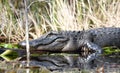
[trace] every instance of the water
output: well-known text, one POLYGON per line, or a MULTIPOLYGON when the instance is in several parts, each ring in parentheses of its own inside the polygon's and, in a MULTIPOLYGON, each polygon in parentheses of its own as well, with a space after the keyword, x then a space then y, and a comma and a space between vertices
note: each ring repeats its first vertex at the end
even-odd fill
POLYGON ((120 59, 119 55, 117 56, 112 55, 110 56, 101 56, 94 60, 88 63, 86 63, 80 59, 84 59, 84 58, 77 55, 63 55, 59 54, 61 55, 47 55, 33 56, 31 57, 30 66, 28 67, 26 66, 27 62, 25 57, 21 58, 21 60, 17 61, 8 62, 4 61, 0 61, 0 73, 27 73, 27 70, 30 73, 58 73, 64 72, 65 73, 95 73, 99 72, 110 73, 120 73, 120 59))

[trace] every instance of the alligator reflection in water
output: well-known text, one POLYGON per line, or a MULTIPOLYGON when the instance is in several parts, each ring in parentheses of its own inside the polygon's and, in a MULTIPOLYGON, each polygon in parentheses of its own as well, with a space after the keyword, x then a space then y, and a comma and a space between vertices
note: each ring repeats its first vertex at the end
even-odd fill
MULTIPOLYGON (((63 70, 74 69, 83 70, 83 69, 87 70, 91 69, 96 70, 94 69, 104 66, 107 70, 107 68, 112 69, 112 68, 116 70, 114 71, 119 71, 120 73, 120 58, 103 57, 99 57, 99 58, 94 60, 90 62, 86 62, 83 60, 85 60, 84 58, 77 55, 68 55, 70 56, 66 55, 65 56, 63 55, 42 55, 44 56, 35 57, 31 57, 31 63, 29 63, 33 66, 43 66, 50 70, 61 70, 65 71, 63 70), (112 59, 114 60, 111 60, 112 59)), ((25 64, 27 63, 24 61, 22 61, 23 66, 25 64)))
MULTIPOLYGON (((87 56, 86 54, 86 57, 81 57, 79 53, 79 55, 77 54, 60 54, 56 53, 58 54, 48 54, 50 55, 46 54, 40 55, 39 56, 37 55, 31 56, 31 60, 30 65, 31 67, 35 67, 35 69, 34 70, 40 71, 35 73, 41 73, 41 69, 41 68, 45 68, 46 70, 46 68, 52 71, 63 72, 68 73, 67 71, 72 72, 76 71, 77 69, 77 72, 80 72, 84 70, 87 71, 93 71, 90 73, 96 73, 97 69, 98 71, 100 67, 101 70, 101 68, 105 70, 103 71, 106 73, 120 73, 120 58, 119 56, 120 54, 108 56, 102 56, 96 57, 98 58, 93 60, 89 62, 87 62, 85 61, 87 56), (38 67, 37 69, 36 68, 37 67, 38 67), (39 70, 38 69, 39 68, 40 68, 39 70), (110 71, 112 72, 109 72, 110 71)), ((26 70, 26 58, 24 57, 19 61, 17 61, 16 65, 12 63, 9 64, 5 63, 6 65, 3 64, 1 69, 1 64, 2 64, 0 61, 0 73, 2 69, 3 71, 3 69, 7 71, 4 72, 7 72, 12 69, 16 71, 19 72, 18 70, 21 70, 22 72, 19 73, 25 73, 27 72, 23 72, 23 70, 26 70), (9 66, 11 66, 11 69, 8 69, 9 66), (20 66, 18 65, 19 63, 20 65, 20 66), (7 65, 8 65, 8 67, 6 67, 7 65), (17 66, 18 68, 18 69, 17 71, 17 66), (13 67, 12 64, 13 65, 14 65, 13 67), (21 68, 22 66, 22 70, 21 68)), ((49 72, 44 72, 47 73, 51 73, 49 72)), ((89 73, 91 72, 87 72, 85 73, 89 73)))

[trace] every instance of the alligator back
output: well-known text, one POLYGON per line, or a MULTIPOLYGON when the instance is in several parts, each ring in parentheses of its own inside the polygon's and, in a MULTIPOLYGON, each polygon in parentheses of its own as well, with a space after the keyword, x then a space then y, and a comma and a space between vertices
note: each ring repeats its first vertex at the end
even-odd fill
POLYGON ((112 28, 100 28, 96 29, 88 30, 89 31, 87 32, 92 34, 92 42, 95 44, 99 45, 100 47, 113 46, 120 48, 120 28, 114 28, 110 27, 112 28))

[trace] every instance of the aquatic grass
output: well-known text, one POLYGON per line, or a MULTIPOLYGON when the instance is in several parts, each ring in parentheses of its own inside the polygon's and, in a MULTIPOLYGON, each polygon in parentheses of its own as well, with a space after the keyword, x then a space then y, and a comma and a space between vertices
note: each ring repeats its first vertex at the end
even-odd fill
POLYGON ((1 54, 0 53, 0 57, 1 57, 7 61, 15 60, 18 56, 18 53, 14 51, 10 50, 7 50, 1 54))
POLYGON ((119 54, 120 53, 120 49, 118 48, 109 47, 105 47, 103 50, 103 52, 104 50, 103 55, 108 55, 115 54, 119 54))
POLYGON ((0 43, 0 48, 7 48, 14 49, 12 48, 17 49, 18 49, 19 46, 15 44, 10 44, 0 43))

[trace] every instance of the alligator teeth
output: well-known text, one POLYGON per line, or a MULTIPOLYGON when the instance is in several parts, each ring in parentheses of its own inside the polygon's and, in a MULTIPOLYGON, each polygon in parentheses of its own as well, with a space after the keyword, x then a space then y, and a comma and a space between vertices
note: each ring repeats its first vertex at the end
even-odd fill
POLYGON ((85 47, 82 47, 81 51, 84 52, 89 52, 90 49, 85 47))
POLYGON ((94 52, 95 51, 88 48, 84 47, 81 48, 81 53, 80 53, 82 57, 86 57, 94 52))

